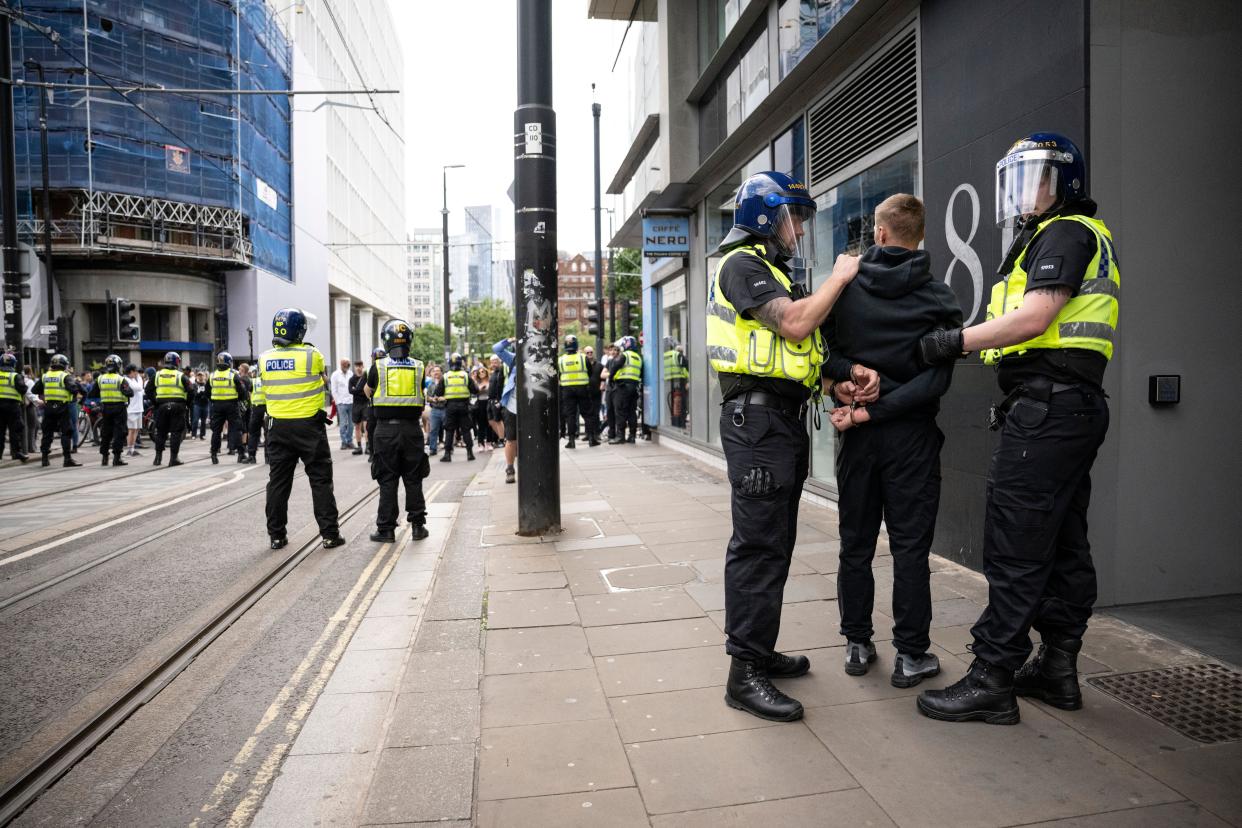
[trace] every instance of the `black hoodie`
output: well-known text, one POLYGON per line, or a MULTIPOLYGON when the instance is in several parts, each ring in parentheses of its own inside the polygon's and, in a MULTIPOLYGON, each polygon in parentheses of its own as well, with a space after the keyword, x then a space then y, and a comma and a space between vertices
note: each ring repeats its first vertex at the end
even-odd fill
POLYGON ((856 363, 877 370, 881 376, 881 398, 867 407, 873 423, 901 417, 933 418, 939 410, 939 399, 948 389, 952 375, 952 364, 924 370, 917 360, 918 339, 933 329, 961 327, 962 312, 951 287, 931 276, 929 256, 927 251, 876 245, 862 254, 857 277, 844 291, 821 328, 830 353, 823 373, 837 382, 850 379, 850 366, 856 363))

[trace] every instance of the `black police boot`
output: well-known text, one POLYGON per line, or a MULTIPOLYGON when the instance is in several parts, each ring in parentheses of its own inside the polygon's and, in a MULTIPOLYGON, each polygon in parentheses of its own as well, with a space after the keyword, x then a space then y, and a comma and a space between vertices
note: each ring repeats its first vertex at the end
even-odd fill
POLYGON ((17 459, 23 464, 27 463, 29 460, 29 455, 22 453, 20 453, 13 456, 17 459))
POLYGON ((70 456, 66 455, 64 459, 63 465, 66 467, 77 467, 83 465, 76 461, 70 456))
POLYGON ((588 447, 595 447, 600 445, 600 441, 597 435, 591 433, 588 437, 588 447))
POLYGON ((162 463, 163 451, 157 448, 153 461, 153 466, 160 466, 162 463))
POLYGON ((446 449, 444 453, 439 462, 445 463, 452 462, 452 456, 451 451, 446 449))
POLYGON ((467 461, 473 461, 476 459, 472 449, 472 447, 466 447, 467 461))
POLYGON ((270 549, 277 550, 283 548, 288 544, 288 539, 286 535, 282 535, 280 536, 272 537, 270 540, 270 549))
POLYGON ((565 445, 565 449, 575 449, 576 447, 574 438, 571 437, 565 445))
POLYGON ((1014 673, 1009 670, 976 657, 967 674, 959 681, 942 690, 924 690, 917 699, 918 710, 927 717, 947 722, 983 721, 990 724, 1015 725, 1020 722, 1020 713, 1014 692, 1014 673))
POLYGON ((119 453, 115 453, 113 457, 112 466, 125 466, 129 464, 125 461, 124 461, 119 453))
POLYGON ((109 464, 109 457, 107 453, 101 454, 102 466, 107 467, 109 464))
POLYGON ((629 444, 633 444, 636 443, 636 431, 631 431, 628 436, 625 442, 629 444))
POLYGON ((411 539, 416 540, 422 540, 429 537, 429 533, 425 525, 421 523, 414 523, 411 528, 411 539))
POLYGON ((770 678, 782 679, 800 677, 808 673, 810 669, 810 660, 805 656, 790 656, 777 652, 768 658, 763 667, 770 678))
POLYGON ((391 542, 395 542, 395 533, 393 529, 378 529, 369 536, 371 541, 379 543, 391 542))
POLYGON ((350 454, 357 455, 362 455, 364 452, 364 448, 362 443, 359 443, 357 447, 356 446, 350 454))
POLYGON ((173 453, 170 458, 169 467, 171 467, 183 465, 183 461, 180 461, 176 453, 173 453))
POLYGON ((247 463, 247 455, 245 451, 238 451, 237 460, 237 464, 243 464, 247 463))
POLYGON ((210 454, 210 457, 212 464, 219 464, 218 454, 214 452, 210 454))
POLYGON ((1035 657, 1016 672, 1014 680, 1014 691, 1016 695, 1038 699, 1052 706, 1065 710, 1077 710, 1082 708, 1082 697, 1077 674, 1077 658, 1082 646, 1081 639, 1046 636, 1035 657))
POLYGON ((792 721, 802 718, 804 712, 801 703, 789 697, 773 685, 761 665, 757 662, 733 658, 726 688, 725 700, 728 706, 744 711, 763 719, 775 721, 792 721))
POLYGON ((335 548, 345 544, 345 539, 339 535, 323 537, 322 544, 324 548, 335 548))
POLYGON ((50 456, 49 452, 43 452, 41 455, 41 465, 44 467, 48 467, 50 464, 50 456))
POLYGON ((622 438, 618 437, 612 437, 607 440, 608 445, 618 445, 623 443, 626 441, 622 438))

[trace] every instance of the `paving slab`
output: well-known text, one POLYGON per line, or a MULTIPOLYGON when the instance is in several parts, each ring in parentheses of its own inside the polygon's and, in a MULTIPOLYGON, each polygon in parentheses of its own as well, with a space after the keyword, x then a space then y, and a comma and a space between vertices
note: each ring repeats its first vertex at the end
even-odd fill
POLYGON ((382 724, 391 700, 391 692, 321 694, 290 751, 290 755, 340 753, 371 753, 377 744, 382 724))
POLYGON ((394 591, 425 591, 430 584, 433 573, 429 571, 417 571, 391 572, 380 590, 380 593, 394 591))
POLYGON ((513 558, 489 557, 487 564, 487 575, 516 574, 523 574, 541 572, 561 572, 561 565, 556 555, 547 555, 513 558))
POLYGON ((697 572, 686 564, 655 564, 609 570, 601 573, 608 584, 615 589, 642 589, 678 586, 697 579, 697 572))
POLYGON ((477 649, 467 650, 417 652, 412 656, 401 683, 401 692, 424 692, 440 690, 465 690, 477 688, 480 668, 480 655, 477 649))
MULTIPOLYGON (((725 557, 710 557, 695 560, 690 563, 699 573, 702 581, 713 583, 723 583, 725 557)), ((817 572, 801 560, 795 557, 791 562, 790 569, 790 577, 812 574, 817 572)), ((722 548, 719 552, 724 553, 722 548)))
POLYGON ((604 693, 610 697, 706 687, 725 686, 728 677, 729 659, 721 646, 599 657, 595 659, 604 693))
POLYGON ((378 592, 367 613, 366 618, 400 615, 417 615, 420 611, 426 594, 424 590, 394 590, 378 592))
POLYGON ((417 620, 417 616, 405 615, 389 615, 373 617, 369 612, 359 624, 349 644, 352 650, 373 650, 399 648, 405 649, 412 640, 417 620))
POLYGON ((537 826, 541 828, 647 828, 650 824, 641 798, 636 788, 623 788, 582 793, 479 802, 477 828, 510 828, 514 826, 537 826))
POLYGON ((590 595, 606 594, 612 591, 602 576, 601 571, 593 569, 567 569, 565 573, 568 580, 568 586, 574 597, 590 595))
POLYGON ((877 646, 877 659, 864 676, 850 676, 844 673, 845 646, 800 651, 811 660, 811 671, 805 676, 795 679, 778 680, 778 685, 783 691, 796 698, 807 708, 828 705, 848 704, 877 699, 915 696, 924 689, 944 687, 958 680, 969 665, 963 660, 934 646, 931 651, 941 659, 942 674, 925 680, 913 688, 894 688, 890 681, 895 659, 895 651, 884 642, 877 646))
POLYGON ((523 574, 505 574, 489 575, 486 580, 486 584, 489 591, 502 592, 541 589, 559 589, 568 586, 566 575, 558 567, 556 571, 538 572, 523 574))
POLYGON ((636 534, 622 534, 614 536, 599 538, 572 539, 555 543, 556 551, 561 553, 577 551, 601 549, 637 545, 641 545, 644 541, 636 534))
POLYGON ((650 813, 661 814, 749 803, 858 787, 853 778, 803 724, 793 723, 771 728, 761 728, 626 745, 626 751, 634 770, 635 779, 650 813))
POLYGON ((482 727, 491 728, 608 718, 610 713, 595 669, 562 671, 490 675, 482 679, 482 727))
POLYGON ((1242 825, 1242 741, 1226 744, 1202 745, 1170 751, 1160 751, 1155 755, 1136 762, 1139 768, 1224 819, 1242 825))
POLYGON ((472 810, 472 797, 475 745, 440 745, 426 747, 388 748, 383 751, 373 779, 363 818, 365 823, 396 823, 470 818, 472 810))
POLYGON ((662 543, 654 537, 648 545, 652 553, 662 562, 668 563, 681 562, 692 562, 697 560, 718 558, 725 552, 728 542, 727 538, 697 540, 691 541, 671 543, 662 543))
POLYGON ((591 668, 594 663, 588 651, 588 644, 582 628, 577 626, 553 626, 536 628, 488 630, 486 641, 485 674, 490 675, 512 673, 537 672, 591 668))
POLYGON ((487 608, 489 629, 554 626, 578 623, 579 618, 572 595, 568 589, 531 590, 489 593, 487 608))
POLYGON ((482 628, 478 619, 461 619, 463 620, 424 621, 419 628, 414 647, 415 652, 441 651, 478 648, 482 628))
POLYGON ((1080 682, 1083 696, 1083 709, 1076 711, 1065 711, 1033 701, 1027 703, 1038 706, 1043 711, 1097 743, 1131 762, 1137 762, 1169 752, 1198 748, 1200 744, 1151 718, 1134 710, 1107 694, 1084 682, 1080 682))
POLYGON ((701 617, 705 613, 682 589, 671 590, 656 590, 580 597, 575 599, 582 622, 585 627, 669 620, 701 617))
POLYGON ((482 732, 479 768, 478 799, 483 800, 502 799, 618 788, 634 787, 634 780, 613 721, 600 720, 487 729, 482 732))
POLYGON ((653 565, 661 563, 646 547, 634 545, 600 550, 582 550, 564 553, 557 556, 566 573, 572 573, 583 570, 595 572, 602 570, 633 566, 653 565))
POLYGON ((592 655, 602 656, 675 649, 681 649, 714 645, 723 647, 724 636, 708 618, 697 618, 585 628, 586 637, 592 655))
POLYGON ((779 723, 764 720, 732 708, 723 701, 724 691, 721 685, 687 690, 659 692, 610 699, 610 707, 623 742, 631 743, 773 726, 779 723))
POLYGON ((398 696, 392 723, 388 731, 385 744, 389 747, 407 747, 446 744, 473 744, 479 733, 480 696, 477 690, 453 690, 421 693, 403 693, 398 696))
POLYGON ((272 787, 251 824, 255 828, 284 828, 294 825, 353 826, 358 804, 365 792, 372 761, 370 755, 334 753, 330 754, 288 756, 281 766, 278 784, 272 787))
POLYGON ((1226 828, 1229 824, 1192 802, 1180 802, 1141 808, 1131 809, 1031 824, 1028 828, 1167 828, 1174 826, 1181 828, 1226 828))
POLYGON ((339 661, 331 677, 324 688, 324 694, 341 693, 363 693, 395 690, 405 654, 404 650, 397 649, 377 650, 352 650, 347 648, 339 661))
POLYGON ((869 795, 864 790, 856 788, 829 793, 796 797, 750 804, 656 816, 651 821, 653 828, 750 828, 754 826, 815 826, 819 828, 889 828, 895 825, 869 795))

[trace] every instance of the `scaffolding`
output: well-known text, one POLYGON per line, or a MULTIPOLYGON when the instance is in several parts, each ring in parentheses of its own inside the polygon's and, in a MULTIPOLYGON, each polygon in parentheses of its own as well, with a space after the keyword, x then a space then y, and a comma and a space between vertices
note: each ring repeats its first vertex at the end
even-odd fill
MULTIPOLYGON (((239 94, 246 90, 290 88, 291 50, 265 0, 28 0, 14 5, 28 21, 56 32, 58 43, 35 29, 15 27, 14 70, 17 77, 29 76, 23 64, 31 58, 41 64, 49 81, 84 87, 54 92, 48 105, 49 169, 53 241, 59 251, 89 255, 153 255, 187 257, 225 268, 251 264, 286 279, 291 276, 291 106, 284 95, 239 94), (221 91, 217 94, 147 93, 132 91, 136 86, 221 91)), ((41 231, 43 216, 37 214, 42 187, 37 88, 17 88, 15 98, 20 231, 31 234, 41 231)))

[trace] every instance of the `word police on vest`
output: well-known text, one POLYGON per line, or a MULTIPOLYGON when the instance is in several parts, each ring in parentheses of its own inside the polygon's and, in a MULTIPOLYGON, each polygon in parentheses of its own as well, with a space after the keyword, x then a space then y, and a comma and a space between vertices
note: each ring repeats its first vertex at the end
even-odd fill
POLYGON ((295 364, 295 360, 290 357, 285 359, 270 359, 265 362, 265 371, 289 371, 294 370, 295 364))

